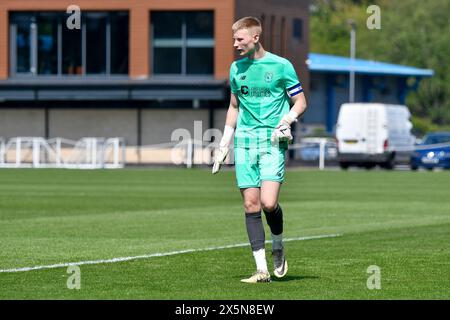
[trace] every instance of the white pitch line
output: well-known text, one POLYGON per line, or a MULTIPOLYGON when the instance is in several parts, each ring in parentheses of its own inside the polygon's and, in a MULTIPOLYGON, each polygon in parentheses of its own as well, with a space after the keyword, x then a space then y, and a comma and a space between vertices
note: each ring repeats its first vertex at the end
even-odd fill
MULTIPOLYGON (((143 255, 127 257, 121 257, 109 259, 101 260, 96 260, 73 262, 62 263, 50 265, 46 265, 29 267, 16 268, 8 269, 0 269, 0 273, 7 273, 24 272, 36 270, 49 269, 60 268, 64 267, 85 265, 102 264, 122 262, 133 260, 144 259, 167 256, 189 253, 195 252, 208 251, 219 250, 231 248, 242 247, 249 246, 249 243, 241 243, 239 244, 228 245, 222 246, 212 247, 196 249, 189 249, 162 253, 158 253, 143 255)), ((327 235, 323 235, 303 237, 291 238, 287 238, 283 240, 284 242, 310 240, 326 238, 330 238, 342 236, 342 234, 331 234, 327 235)), ((266 241, 266 243, 270 243, 270 241, 266 241)))

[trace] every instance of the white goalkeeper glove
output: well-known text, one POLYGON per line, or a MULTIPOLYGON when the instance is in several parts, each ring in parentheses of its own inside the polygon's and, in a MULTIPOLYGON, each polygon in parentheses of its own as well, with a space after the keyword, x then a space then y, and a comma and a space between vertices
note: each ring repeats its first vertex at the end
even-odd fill
POLYGON ((288 114, 284 115, 283 117, 272 133, 271 138, 271 142, 274 144, 287 141, 288 143, 292 142, 293 138, 292 134, 291 133, 291 125, 292 123, 297 121, 298 114, 294 111, 291 110, 288 114))
POLYGON ((229 152, 229 146, 234 132, 234 128, 230 126, 226 125, 225 124, 224 133, 220 142, 219 144, 219 148, 215 150, 215 154, 213 167, 212 170, 212 174, 216 174, 220 169, 221 166, 224 162, 229 152))

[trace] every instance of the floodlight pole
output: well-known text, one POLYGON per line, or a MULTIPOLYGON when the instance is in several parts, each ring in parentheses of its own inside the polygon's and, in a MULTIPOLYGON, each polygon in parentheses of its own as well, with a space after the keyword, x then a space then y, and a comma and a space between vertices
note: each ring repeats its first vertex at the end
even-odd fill
POLYGON ((354 21, 350 19, 349 18, 348 23, 351 27, 350 36, 350 51, 351 63, 350 68, 349 89, 349 102, 352 102, 351 103, 355 101, 355 76, 354 65, 356 50, 356 25, 354 21))

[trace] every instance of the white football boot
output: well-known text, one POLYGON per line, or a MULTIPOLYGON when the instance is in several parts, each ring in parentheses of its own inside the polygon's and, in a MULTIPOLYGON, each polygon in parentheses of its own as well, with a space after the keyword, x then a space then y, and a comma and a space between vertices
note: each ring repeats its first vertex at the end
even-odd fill
POLYGON ((243 279, 242 278, 241 282, 248 283, 268 282, 271 282, 270 273, 258 270, 249 278, 243 279))
POLYGON ((284 248, 280 249, 277 249, 272 251, 273 260, 274 268, 274 274, 277 278, 281 278, 285 276, 288 270, 288 266, 286 258, 284 252, 284 248))

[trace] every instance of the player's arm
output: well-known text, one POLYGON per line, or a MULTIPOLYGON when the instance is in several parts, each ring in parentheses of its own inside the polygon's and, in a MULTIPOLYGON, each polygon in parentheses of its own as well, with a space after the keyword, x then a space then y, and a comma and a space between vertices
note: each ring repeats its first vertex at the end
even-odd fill
MULTIPOLYGON (((290 112, 294 112, 290 115, 293 117, 296 115, 295 120, 300 117, 304 114, 307 108, 307 105, 305 96, 303 92, 300 93, 290 98, 290 99, 292 107, 291 106, 290 112)), ((293 122, 289 123, 292 124, 292 123, 293 122)))
POLYGON ((297 121, 297 118, 305 112, 307 107, 305 98, 302 87, 292 63, 288 62, 284 65, 283 77, 285 88, 287 93, 290 98, 290 103, 292 106, 288 114, 284 115, 272 133, 271 139, 272 143, 284 141, 292 142, 293 138, 291 132, 291 127, 292 123, 297 121))
POLYGON ((271 139, 273 143, 280 141, 286 141, 291 142, 293 139, 290 128, 292 123, 296 122, 299 117, 303 115, 307 108, 305 96, 303 92, 297 94, 290 97, 290 101, 292 106, 289 113, 283 116, 278 125, 273 132, 271 139))
POLYGON ((230 127, 234 129, 236 126, 238 115, 239 110, 238 99, 236 95, 232 93, 231 92, 230 99, 230 104, 227 113, 226 118, 225 125, 230 127))
POLYGON ((239 110, 238 99, 235 94, 231 93, 230 100, 230 104, 227 112, 224 130, 222 138, 219 144, 219 148, 215 152, 215 156, 212 171, 213 174, 217 173, 224 162, 228 154, 231 142, 232 137, 236 126, 238 115, 239 110))
POLYGON ((306 100, 305 96, 303 92, 301 92, 296 95, 290 97, 290 101, 292 106, 289 113, 283 117, 279 124, 284 123, 285 123, 290 126, 291 126, 292 123, 297 121, 297 118, 301 117, 303 115, 307 108, 306 100))

